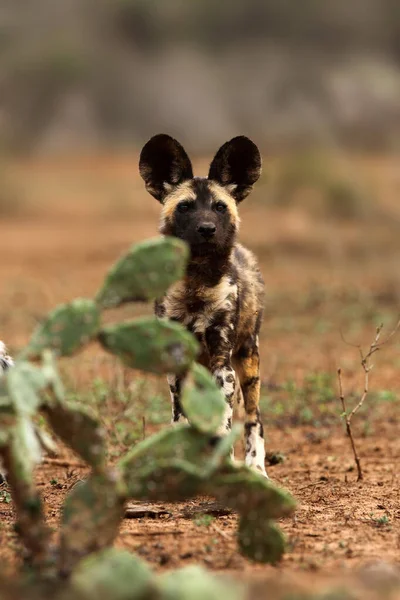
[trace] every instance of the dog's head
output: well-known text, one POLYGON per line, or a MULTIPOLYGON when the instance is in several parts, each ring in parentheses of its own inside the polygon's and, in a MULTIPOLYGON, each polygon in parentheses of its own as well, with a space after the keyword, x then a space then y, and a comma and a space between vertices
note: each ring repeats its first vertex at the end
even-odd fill
POLYGON ((139 167, 141 176, 145 182, 147 191, 162 204, 162 211, 160 233, 177 237, 188 243, 191 249, 192 255, 205 255, 224 251, 232 246, 239 223, 238 205, 250 192, 261 173, 261 157, 257 146, 245 136, 236 137, 224 144, 218 151, 211 163, 207 178, 194 177, 190 159, 181 144, 168 135, 160 134, 150 139, 141 152, 139 167))

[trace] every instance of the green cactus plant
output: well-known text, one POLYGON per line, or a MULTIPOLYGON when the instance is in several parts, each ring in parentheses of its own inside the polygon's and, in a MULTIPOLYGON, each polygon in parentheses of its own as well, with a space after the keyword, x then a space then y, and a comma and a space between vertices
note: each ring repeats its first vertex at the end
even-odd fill
MULTIPOLYGON (((176 579, 166 577, 153 586, 146 567, 136 558, 110 548, 117 537, 127 499, 179 501, 201 494, 213 496, 240 514, 238 544, 243 554, 256 561, 276 563, 285 549, 283 536, 273 521, 292 512, 295 504, 290 496, 244 465, 232 463, 230 450, 242 429, 237 425, 224 439, 217 436, 225 408, 221 393, 208 371, 195 363, 199 343, 181 325, 153 317, 107 326, 101 326, 101 311, 131 301, 156 299, 176 280, 182 277, 188 253, 183 243, 166 238, 157 238, 134 247, 112 268, 95 300, 80 299, 56 308, 34 333, 29 343, 0 383, 0 452, 6 467, 17 514, 19 536, 29 554, 30 564, 37 576, 52 576, 55 581, 65 580, 77 596, 89 600, 105 593, 116 600, 127 598, 188 598, 191 589, 190 572, 182 571, 176 579), (57 372, 56 358, 71 355, 96 340, 108 351, 116 355, 128 366, 155 373, 174 373, 184 375, 183 404, 191 424, 166 429, 138 444, 112 469, 108 466, 104 435, 96 415, 86 408, 66 401, 63 386, 57 372), (40 498, 34 484, 34 469, 40 458, 40 437, 31 420, 38 411, 44 415, 55 434, 73 449, 92 469, 90 476, 72 490, 65 500, 60 526, 60 542, 56 550, 50 550, 49 535, 40 498), (136 593, 129 595, 128 581, 132 581, 136 593), (41 361, 38 367, 27 360, 41 361), (126 576, 127 582, 117 581, 126 576)), ((198 569, 193 575, 193 580, 203 578, 198 569)), ((215 584, 204 579, 204 589, 215 584)))

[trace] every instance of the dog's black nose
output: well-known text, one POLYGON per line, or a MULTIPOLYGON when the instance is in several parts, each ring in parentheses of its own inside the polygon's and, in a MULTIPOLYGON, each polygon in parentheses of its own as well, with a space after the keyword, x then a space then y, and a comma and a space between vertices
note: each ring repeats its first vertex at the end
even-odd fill
POLYGON ((214 235, 216 231, 216 227, 214 224, 210 223, 202 223, 197 227, 197 231, 205 238, 208 239, 214 236, 214 235))

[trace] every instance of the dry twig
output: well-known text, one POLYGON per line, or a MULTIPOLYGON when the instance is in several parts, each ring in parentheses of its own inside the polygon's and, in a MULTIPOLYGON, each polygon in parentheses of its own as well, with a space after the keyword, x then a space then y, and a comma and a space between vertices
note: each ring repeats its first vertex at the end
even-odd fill
POLYGON ((133 536, 138 537, 151 537, 167 535, 184 535, 186 531, 173 529, 173 530, 162 529, 158 531, 146 531, 142 532, 142 531, 137 532, 133 531, 127 531, 121 532, 121 536, 125 537, 129 537, 133 536))
POLYGON ((371 357, 386 344, 393 337, 400 327, 400 319, 394 328, 391 332, 384 340, 380 342, 381 333, 383 328, 383 323, 377 328, 375 337, 369 348, 367 353, 363 354, 361 346, 355 346, 345 341, 342 335, 343 340, 347 344, 358 348, 360 354, 361 364, 364 374, 364 387, 363 392, 359 401, 353 409, 348 414, 347 410, 345 397, 343 391, 341 372, 341 368, 338 369, 338 376, 340 399, 343 410, 343 415, 346 425, 346 432, 350 440, 357 470, 357 481, 363 480, 363 473, 360 460, 355 443, 351 427, 351 422, 353 417, 362 406, 369 392, 369 374, 373 367, 370 361, 371 357))
POLYGON ((88 468, 88 465, 78 462, 60 459, 56 459, 47 457, 45 457, 42 462, 45 464, 48 464, 53 466, 69 468, 88 468))
POLYGON ((218 525, 213 524, 212 527, 212 529, 222 537, 227 540, 231 540, 232 538, 232 536, 227 533, 217 526, 218 525))

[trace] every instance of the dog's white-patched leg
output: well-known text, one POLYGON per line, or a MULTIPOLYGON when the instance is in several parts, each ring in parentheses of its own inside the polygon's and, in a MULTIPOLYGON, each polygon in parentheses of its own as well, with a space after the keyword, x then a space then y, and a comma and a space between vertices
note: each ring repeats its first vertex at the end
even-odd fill
MULTIPOLYGON (((232 429, 233 407, 233 402, 235 397, 236 385, 236 376, 234 370, 230 365, 214 370, 213 374, 217 383, 221 389, 225 399, 226 405, 222 423, 216 434, 222 436, 227 434, 232 429)), ((234 450, 232 447, 230 455, 232 461, 234 458, 234 450)))
POLYGON ((238 373, 244 400, 244 406, 246 415, 245 420, 245 463, 268 478, 265 468, 265 447, 263 426, 261 421, 259 408, 260 388, 260 381, 258 340, 250 337, 239 350, 235 362, 235 366, 238 373))
POLYGON ((245 461, 246 465, 253 468, 258 471, 266 477, 268 477, 265 468, 265 443, 263 435, 263 426, 259 419, 259 415, 257 410, 257 420, 254 422, 245 422, 245 452, 246 450, 245 461))
POLYGON ((224 434, 230 431, 232 427, 233 405, 233 400, 235 392, 236 381, 235 372, 231 366, 224 366, 213 371, 213 375, 224 396, 226 403, 226 407, 223 422, 218 432, 219 435, 224 434))
MULTIPOLYGON (((234 313, 231 312, 233 307, 233 301, 236 296, 236 289, 232 288, 232 297, 227 299, 225 306, 226 312, 221 312, 213 318, 212 323, 205 329, 205 339, 209 355, 209 364, 210 370, 222 392, 226 403, 224 418, 217 433, 221 436, 226 435, 232 429, 233 404, 235 396, 236 384, 236 375, 231 363, 232 351, 235 333, 233 325, 234 313)), ((233 459, 233 448, 230 455, 233 459)))

